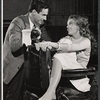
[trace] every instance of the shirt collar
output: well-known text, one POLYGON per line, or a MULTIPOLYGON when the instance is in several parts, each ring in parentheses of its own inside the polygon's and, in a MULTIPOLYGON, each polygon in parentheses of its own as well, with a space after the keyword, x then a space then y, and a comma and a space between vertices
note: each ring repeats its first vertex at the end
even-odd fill
MULTIPOLYGON (((31 20, 29 16, 30 29, 32 30, 34 26, 34 25, 31 20)), ((41 37, 41 31, 38 27, 37 29, 40 33, 40 35, 36 38, 40 39, 41 37)))
POLYGON ((34 24, 32 22, 30 18, 31 17, 29 17, 30 29, 33 29, 34 24))

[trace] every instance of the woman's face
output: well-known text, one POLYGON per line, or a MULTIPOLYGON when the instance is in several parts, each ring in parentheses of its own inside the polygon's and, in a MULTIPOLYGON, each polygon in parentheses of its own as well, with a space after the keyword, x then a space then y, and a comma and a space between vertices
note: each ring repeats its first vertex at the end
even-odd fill
POLYGON ((79 28, 74 19, 68 19, 67 24, 67 30, 69 35, 74 35, 78 33, 79 33, 79 28))

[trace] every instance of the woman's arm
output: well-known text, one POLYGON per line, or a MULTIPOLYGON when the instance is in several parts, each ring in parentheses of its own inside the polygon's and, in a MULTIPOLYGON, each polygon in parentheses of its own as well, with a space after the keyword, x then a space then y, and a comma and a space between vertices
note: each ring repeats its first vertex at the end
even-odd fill
POLYGON ((48 48, 51 50, 52 48, 53 51, 58 48, 58 44, 54 42, 46 41, 42 41, 44 42, 35 43, 36 48, 39 52, 40 48, 44 51, 46 51, 47 47, 48 48), (53 50, 53 48, 54 48, 54 49, 53 50))
POLYGON ((66 52, 78 51, 83 50, 87 48, 90 48, 91 44, 89 39, 85 39, 80 42, 75 44, 59 43, 59 47, 58 50, 60 50, 66 52))
POLYGON ((52 47, 56 49, 60 48, 59 47, 59 44, 55 42, 48 42, 48 44, 47 45, 52 47))
POLYGON ((58 43, 54 42, 43 42, 42 41, 41 46, 44 45, 45 47, 49 47, 50 46, 58 50, 65 52, 70 52, 83 50, 87 48, 90 48, 91 44, 89 39, 85 39, 80 42, 75 44, 71 44, 56 42, 58 43))

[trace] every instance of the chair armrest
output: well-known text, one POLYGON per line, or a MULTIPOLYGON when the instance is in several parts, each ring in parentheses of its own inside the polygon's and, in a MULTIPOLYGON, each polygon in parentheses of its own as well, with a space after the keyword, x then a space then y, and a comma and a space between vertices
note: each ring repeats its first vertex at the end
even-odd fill
POLYGON ((91 68, 83 69, 74 69, 62 70, 62 77, 84 77, 90 75, 94 75, 96 70, 95 67, 89 67, 91 68))
POLYGON ((92 67, 85 69, 86 68, 74 69, 70 69, 61 71, 64 73, 69 72, 70 73, 83 72, 89 72, 97 70, 94 68, 96 67, 92 67))

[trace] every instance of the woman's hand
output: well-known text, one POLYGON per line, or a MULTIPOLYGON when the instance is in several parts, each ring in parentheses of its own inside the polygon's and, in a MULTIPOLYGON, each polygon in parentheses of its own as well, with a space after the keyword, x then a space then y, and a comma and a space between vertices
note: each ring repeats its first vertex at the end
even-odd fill
POLYGON ((44 51, 46 51, 47 48, 51 50, 53 48, 58 49, 59 46, 58 43, 54 42, 46 41, 41 42, 39 44, 40 48, 44 51))
POLYGON ((47 48, 51 50, 52 49, 52 45, 51 47, 50 44, 52 42, 48 41, 49 42, 44 41, 39 43, 41 49, 45 52, 47 48))

